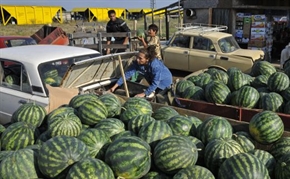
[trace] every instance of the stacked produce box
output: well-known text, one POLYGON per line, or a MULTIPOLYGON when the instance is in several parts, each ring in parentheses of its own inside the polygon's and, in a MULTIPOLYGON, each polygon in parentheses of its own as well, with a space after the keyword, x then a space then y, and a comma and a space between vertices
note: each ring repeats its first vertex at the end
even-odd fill
POLYGON ((235 37, 238 43, 248 43, 250 36, 250 29, 251 15, 249 14, 241 13, 237 13, 236 16, 236 30, 235 37))
POLYGON ((272 37, 273 29, 271 22, 269 21, 266 15, 252 15, 251 18, 251 24, 250 39, 248 45, 248 49, 259 50, 263 50, 265 53, 265 57, 267 61, 271 61, 271 55, 273 39, 272 37))

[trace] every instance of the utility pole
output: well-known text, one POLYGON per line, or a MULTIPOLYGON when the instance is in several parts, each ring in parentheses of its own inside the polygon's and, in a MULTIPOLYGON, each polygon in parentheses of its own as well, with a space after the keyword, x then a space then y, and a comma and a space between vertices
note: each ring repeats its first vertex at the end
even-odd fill
POLYGON ((180 17, 181 19, 180 15, 181 17, 180 8, 180 0, 178 0, 178 27, 182 26, 181 25, 181 20, 180 17))
POLYGON ((150 6, 152 10, 152 25, 154 22, 154 11, 156 4, 156 0, 150 0, 150 6))

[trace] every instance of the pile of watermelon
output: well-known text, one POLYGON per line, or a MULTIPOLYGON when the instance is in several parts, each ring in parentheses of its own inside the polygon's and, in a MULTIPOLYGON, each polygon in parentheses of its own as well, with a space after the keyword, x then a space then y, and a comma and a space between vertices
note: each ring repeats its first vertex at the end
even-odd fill
POLYGON ((54 69, 50 70, 44 73, 44 81, 45 83, 50 85, 53 86, 57 87, 60 86, 60 85, 62 81, 62 78, 63 77, 59 76, 58 70, 57 69, 54 69))
MULTIPOLYGON (((203 179, 220 179, 247 178, 264 179, 269 178, 284 179, 290 177, 290 137, 282 137, 284 126, 282 120, 274 111, 263 111, 252 117, 247 131, 235 131, 233 126, 224 117, 212 116, 202 120, 194 116, 185 116, 177 112, 175 108, 168 106, 163 106, 155 110, 147 99, 134 97, 125 101, 110 92, 99 96, 92 94, 84 94, 75 96, 67 105, 62 106, 47 114, 42 106, 32 103, 23 104, 12 116, 12 123, 6 127, 0 126, 1 143, 0 160, 0 178, 11 179, 25 178, 106 179, 203 179), (271 149, 267 151, 256 148, 257 141, 261 144, 271 144, 271 149)), ((218 88, 218 85, 213 84, 212 88, 218 88)))
POLYGON ((176 93, 178 97, 188 99, 205 101, 217 104, 224 104, 248 108, 260 109, 290 114, 290 88, 289 83, 290 71, 290 67, 286 68, 285 71, 277 71, 275 67, 270 63, 266 61, 258 61, 253 66, 250 74, 246 74, 236 67, 230 67, 227 71, 217 68, 210 68, 206 71, 200 74, 194 76, 190 76, 177 82, 176 87, 176 93))

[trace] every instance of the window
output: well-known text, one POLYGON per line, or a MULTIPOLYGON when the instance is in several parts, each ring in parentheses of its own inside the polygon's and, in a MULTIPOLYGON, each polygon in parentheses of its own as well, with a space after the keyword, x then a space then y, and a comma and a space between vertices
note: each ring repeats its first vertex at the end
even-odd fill
POLYGON ((32 91, 28 76, 24 67, 22 64, 13 62, 14 63, 9 63, 9 65, 4 66, 4 63, 8 61, 1 61, 1 68, 0 70, 2 75, 0 75, 1 79, 1 86, 2 86, 16 90, 29 93, 32 91))
POLYGON ((26 45, 33 45, 37 44, 35 40, 31 38, 24 38, 22 39, 14 39, 6 40, 5 43, 7 47, 12 47, 26 45))
POLYGON ((189 48, 190 40, 190 36, 186 36, 182 35, 178 34, 180 35, 176 35, 171 45, 172 46, 187 48, 189 48))
POLYGON ((215 51, 215 49, 211 40, 208 39, 203 37, 194 37, 194 42, 193 49, 203 50, 214 51, 215 51))
POLYGON ((234 51, 240 48, 236 41, 233 37, 225 37, 227 38, 220 39, 218 42, 218 44, 220 48, 223 53, 229 53, 234 51))

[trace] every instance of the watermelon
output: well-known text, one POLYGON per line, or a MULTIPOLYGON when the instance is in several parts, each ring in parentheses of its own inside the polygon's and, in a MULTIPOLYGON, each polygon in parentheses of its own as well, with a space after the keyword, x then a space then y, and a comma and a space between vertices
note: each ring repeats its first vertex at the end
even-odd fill
POLYGON ((239 68, 235 67, 231 67, 227 69, 227 73, 229 77, 233 72, 239 71, 237 72, 242 72, 239 68))
POLYGON ((52 84, 52 86, 59 87, 61 84, 63 78, 60 76, 58 76, 54 78, 55 81, 56 82, 52 84))
POLYGON ((146 113, 145 111, 145 113, 140 110, 137 108, 131 108, 127 109, 121 113, 120 118, 121 121, 127 126, 130 120, 135 117, 141 115, 151 115, 151 113, 146 113))
POLYGON ((252 137, 258 142, 264 144, 270 144, 278 140, 283 134, 284 130, 284 126, 283 122, 277 113, 270 111, 263 111, 254 115, 251 119, 249 125, 249 130, 252 137))
POLYGON ((56 78, 58 76, 58 72, 57 69, 52 69, 50 70, 45 72, 44 75, 45 78, 56 78))
POLYGON ((231 91, 230 90, 227 86, 227 85, 221 82, 217 81, 211 81, 210 83, 206 85, 205 90, 205 97, 207 101, 212 103, 219 104, 228 104, 230 99, 230 95, 231 91))
POLYGON ((205 146, 198 138, 191 136, 187 136, 187 138, 193 142, 196 146, 198 150, 198 160, 196 164, 204 166, 205 165, 204 162, 204 152, 205 146))
POLYGON ((219 168, 224 161, 228 158, 234 155, 244 152, 242 148, 239 143, 234 140, 230 139, 214 139, 216 140, 212 140, 206 145, 205 150, 204 156, 205 160, 205 164, 208 169, 215 175, 219 174, 218 173, 219 168))
POLYGON ((97 99, 93 99, 95 100, 91 100, 84 103, 78 108, 78 115, 82 122, 83 123, 89 125, 94 125, 101 121, 102 120, 107 118, 108 114, 107 108, 104 103, 101 100, 97 99))
POLYGON ((152 115, 153 118, 157 120, 162 120, 166 121, 170 119, 172 117, 179 114, 175 109, 169 106, 163 106, 154 111, 154 113, 152 115))
POLYGON ((22 121, 27 123, 35 127, 39 127, 42 123, 47 113, 44 107, 38 104, 32 103, 28 103, 21 105, 12 115, 12 119, 11 117, 12 122, 17 122, 22 121))
POLYGON ((198 75, 200 78, 197 82, 196 80, 196 86, 198 86, 204 89, 205 89, 206 85, 212 81, 211 75, 208 73, 202 73, 198 75))
POLYGON ((36 131, 34 127, 29 124, 25 122, 17 122, 10 125, 9 125, 7 129, 2 133, 1 138, 1 148, 4 150, 16 150, 21 149, 29 145, 31 145, 35 143, 36 133, 36 131))
POLYGON ((233 132, 232 126, 231 125, 225 118, 217 116, 212 116, 205 119, 202 124, 199 125, 197 131, 197 138, 198 138, 205 144, 214 139, 231 139, 233 132))
POLYGON ((9 150, 11 151, 0 151, 0 165, 2 161, 7 157, 15 152, 16 151, 9 150))
POLYGON ((284 100, 285 101, 287 102, 290 101, 290 87, 289 87, 280 93, 284 100))
POLYGON ((111 137, 111 140, 114 141, 120 138, 125 137, 133 136, 137 136, 134 132, 130 131, 123 131, 111 137))
POLYGON ((135 133, 136 134, 138 134, 140 129, 141 129, 141 127, 149 122, 154 121, 156 120, 150 115, 146 114, 143 115, 139 115, 134 117, 129 121, 128 126, 128 130, 129 130, 135 133))
POLYGON ((264 75, 269 76, 277 71, 276 69, 270 62, 266 61, 259 61, 255 62, 253 66, 250 74, 252 74, 250 75, 256 77, 260 75, 264 75))
POLYGON ((98 96, 94 94, 79 94, 81 95, 77 95, 72 98, 69 102, 68 106, 76 109, 77 111, 79 107, 84 103, 88 101, 93 100, 98 98, 98 96))
POLYGON ((122 112, 127 110, 130 109, 135 108, 139 110, 142 114, 152 114, 153 110, 152 111, 152 107, 149 101, 148 102, 145 98, 135 97, 131 97, 133 98, 128 98, 126 102, 123 104, 122 109, 123 111, 122 112))
POLYGON ((103 120, 102 120, 94 126, 94 128, 102 130, 106 133, 108 137, 111 137, 121 132, 125 131, 125 124, 120 120, 116 118, 107 118, 103 120))
POLYGON ((224 71, 220 69, 215 68, 211 68, 209 69, 204 73, 209 73, 211 75, 211 79, 213 80, 217 80, 225 84, 227 84, 229 79, 229 78, 228 74, 224 71))
POLYGON ((276 160, 278 160, 285 154, 290 153, 290 137, 281 137, 281 138, 272 145, 271 144, 270 150, 269 150, 272 155, 273 155, 276 160))
POLYGON ((111 142, 111 140, 104 131, 98 129, 90 128, 81 132, 79 136, 77 136, 78 139, 85 143, 88 148, 91 157, 93 157, 102 158, 104 155, 107 147, 111 142))
POLYGON ((286 179, 290 178, 290 172, 289 174, 290 168, 290 153, 286 153, 288 154, 285 154, 278 160, 276 165, 275 168, 275 179, 286 179))
POLYGON ((246 85, 249 85, 250 83, 246 76, 245 75, 245 74, 239 71, 234 71, 230 74, 229 78, 228 87, 229 87, 231 91, 236 91, 240 89, 242 87, 246 85))
POLYGON ((145 34, 143 29, 138 29, 136 33, 137 37, 144 38, 145 38, 145 34))
POLYGON ((50 135, 50 130, 49 132, 48 130, 40 134, 36 140, 35 144, 41 145, 52 137, 50 135))
POLYGON ((107 107, 108 115, 109 119, 111 117, 119 116, 121 112, 121 108, 122 106, 121 102, 117 96, 112 93, 108 93, 101 95, 99 98, 105 105, 107 107))
POLYGON ((259 93, 255 88, 248 86, 242 86, 238 91, 236 98, 236 105, 241 107, 250 108, 255 108, 257 105, 260 97, 259 93))
POLYGON ((0 137, 1 135, 6 129, 3 125, 0 124, 0 137))
POLYGON ((40 174, 38 170, 37 171, 36 155, 34 151, 30 149, 22 149, 14 151, 5 157, 0 164, 0 178, 7 179, 11 179, 36 178, 40 178, 40 174))
POLYGON ((184 91, 189 87, 191 87, 195 86, 194 83, 191 82, 191 81, 184 79, 181 80, 176 83, 176 94, 180 96, 182 96, 184 91))
POLYGON ((182 98, 196 100, 205 100, 205 93, 203 89, 204 88, 202 88, 198 86, 194 86, 192 87, 193 86, 186 88, 182 95, 182 98))
POLYGON ((56 83, 55 79, 50 77, 48 77, 44 79, 44 82, 47 84, 51 85, 56 83))
POLYGON ((48 118, 47 122, 48 124, 48 129, 50 132, 50 136, 53 137, 61 135, 72 136, 77 136, 80 134, 82 127, 81 121, 78 116, 71 112, 66 112, 68 113, 62 113, 53 117, 48 118))
POLYGON ((176 174, 180 169, 192 166, 197 162, 198 154, 198 152, 196 146, 191 140, 184 136, 171 136, 162 140, 158 143, 154 149, 154 151, 153 156, 155 165, 162 171, 169 174, 176 174))
POLYGON ((10 74, 12 75, 8 75, 4 78, 4 82, 5 82, 9 85, 20 85, 20 78, 16 75, 10 74))
POLYGON ((173 179, 215 179, 214 175, 211 172, 211 171, 206 168, 201 166, 195 165, 196 166, 192 166, 182 169, 176 173, 173 177, 173 179))
POLYGON ((105 163, 102 161, 98 159, 92 158, 86 158, 74 164, 70 169, 66 177, 66 179, 73 179, 77 178, 82 179, 114 179, 114 174, 110 167, 105 163))
POLYGON ((265 95, 264 93, 260 99, 260 103, 259 104, 261 109, 266 110, 277 112, 282 112, 284 108, 284 104, 283 97, 279 94, 275 92, 271 92, 266 94, 265 95))
POLYGON ((144 179, 171 179, 171 177, 170 177, 165 174, 161 172, 154 171, 150 171, 143 177, 141 178, 144 179))
POLYGON ((186 78, 189 82, 190 81, 196 85, 196 82, 200 80, 201 77, 199 76, 188 76, 190 77, 186 78))
POLYGON ((138 136, 149 144, 153 149, 157 143, 161 140, 173 135, 172 129, 170 127, 166 122, 162 121, 155 120, 155 121, 148 122, 148 123, 142 126, 138 134, 138 136))
POLYGON ((147 143, 138 137, 131 136, 129 137, 123 137, 116 140, 111 143, 108 148, 105 155, 105 162, 110 166, 114 173, 115 177, 120 178, 140 178, 147 174, 150 169, 151 164, 151 160, 150 147, 147 143))
POLYGON ((218 174, 218 178, 221 179, 232 179, 236 178, 243 179, 249 178, 254 179, 270 179, 266 166, 255 156, 251 154, 247 153, 239 153, 225 160, 221 165, 218 174))
POLYGON ((273 177, 275 168, 276 162, 275 158, 268 152, 264 150, 256 149, 251 151, 250 152, 250 153, 257 157, 266 167, 270 176, 273 177))
POLYGON ((244 152, 246 152, 253 151, 255 148, 255 146, 251 140, 246 137, 247 136, 237 134, 233 134, 232 139, 236 141, 239 145, 240 143, 240 145, 244 152))
POLYGON ((290 114, 290 101, 288 101, 285 105, 283 111, 284 113, 289 114, 290 114))
POLYGON ((268 82, 269 76, 265 75, 260 75, 256 77, 255 78, 251 84, 251 86, 253 86, 255 88, 266 87, 268 86, 268 82))
POLYGON ((57 136, 50 139, 44 143, 41 147, 39 151, 38 158, 38 165, 41 172, 43 174, 47 177, 52 178, 56 177, 57 178, 63 178, 67 173, 70 167, 75 163, 79 161, 84 158, 89 157, 89 151, 87 147, 83 142, 76 138, 69 136, 57 136))
POLYGON ((192 121, 188 117, 180 115, 177 115, 169 119, 168 123, 172 130, 173 134, 174 135, 176 135, 189 136, 193 130, 195 134, 196 129, 195 126, 192 121), (193 128, 195 129, 192 129, 193 128))
POLYGON ((73 113, 77 115, 77 110, 71 107, 64 106, 60 106, 62 107, 57 108, 50 112, 47 116, 47 120, 50 120, 50 118, 54 118, 55 116, 67 113, 73 113))
POLYGON ((279 93, 280 92, 287 89, 289 86, 289 78, 285 73, 281 72, 276 72, 274 73, 273 74, 269 76, 268 83, 267 82, 268 86, 268 87, 270 91, 279 93))

